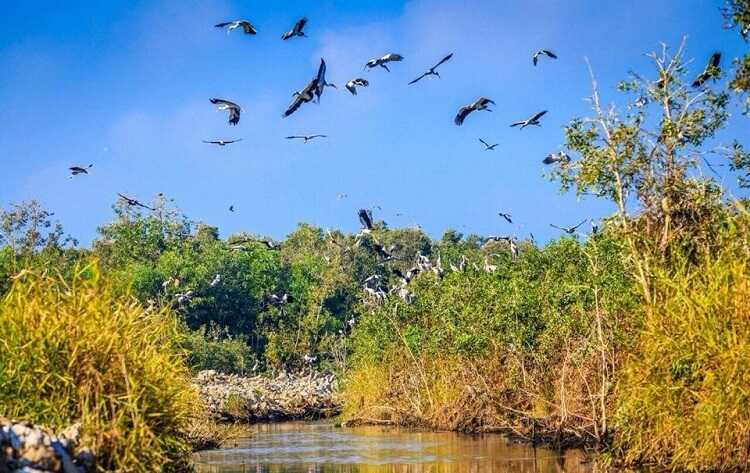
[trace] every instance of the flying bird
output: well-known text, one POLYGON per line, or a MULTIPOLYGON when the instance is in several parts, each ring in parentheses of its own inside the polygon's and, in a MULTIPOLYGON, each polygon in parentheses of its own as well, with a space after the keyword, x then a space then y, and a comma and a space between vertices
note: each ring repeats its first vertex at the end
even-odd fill
POLYGON ((229 116, 228 123, 231 125, 237 125, 240 119, 241 109, 239 105, 230 101, 224 99, 216 98, 211 98, 210 101, 212 104, 217 105, 217 110, 221 111, 228 110, 229 112, 229 116))
POLYGON ((317 134, 313 135, 299 135, 287 136, 286 139, 300 139, 304 140, 304 143, 307 144, 309 140, 310 141, 316 138, 327 138, 327 135, 320 134, 317 134))
POLYGON ((720 71, 721 52, 715 52, 709 59, 708 63, 706 67, 702 73, 698 75, 692 84, 692 86, 697 88, 701 86, 707 81, 712 78, 716 78, 720 75, 721 69, 720 71))
POLYGON ((233 21, 225 22, 214 25, 218 28, 226 28, 228 33, 240 27, 244 30, 245 34, 256 35, 257 31, 253 25, 249 21, 245 20, 235 20, 233 21))
POLYGON ((561 151, 557 153, 552 153, 546 156, 542 162, 547 165, 552 164, 556 162, 562 163, 566 163, 570 162, 570 158, 565 152, 561 151))
POLYGON ((589 221, 588 220, 587 218, 576 225, 571 227, 563 227, 557 226, 553 224, 550 224, 551 227, 558 229, 568 234, 574 234, 579 227, 585 223, 589 221))
POLYGON ((360 222, 362 226, 362 230, 368 232, 374 229, 373 223, 373 219, 371 210, 365 209, 360 209, 358 212, 358 217, 360 222))
POLYGON ((203 140, 203 143, 210 144, 214 144, 222 147, 227 145, 241 141, 242 141, 241 137, 240 139, 232 140, 220 140, 222 139, 216 140, 203 140))
POLYGON ((230 205, 228 209, 230 212, 234 212, 235 210, 234 205, 230 205))
POLYGON ((489 103, 495 105, 495 102, 490 99, 483 97, 481 97, 472 103, 464 106, 459 109, 457 114, 454 120, 455 124, 459 126, 462 125, 467 116, 471 113, 475 111, 493 111, 488 108, 489 103))
POLYGON ((392 62, 401 62, 404 58, 402 55, 394 53, 389 53, 381 57, 369 60, 366 64, 364 68, 371 69, 377 67, 381 67, 385 69, 389 72, 391 72, 387 65, 387 63, 392 62))
POLYGON ((307 37, 303 30, 308 21, 307 17, 303 17, 296 22, 293 27, 290 31, 284 33, 281 37, 282 40, 287 40, 294 37, 307 37))
POLYGON ((321 58, 321 62, 315 80, 316 84, 315 93, 316 97, 316 101, 319 103, 321 95, 322 95, 325 87, 330 87, 337 88, 335 84, 327 83, 325 76, 327 68, 326 64, 323 58, 321 58))
POLYGON ((307 84, 301 91, 297 91, 293 93, 293 100, 282 116, 286 117, 290 116, 300 108, 302 104, 310 102, 315 98, 315 93, 317 89, 317 76, 307 84))
POLYGON ((479 140, 485 147, 485 151, 491 150, 495 150, 496 146, 498 146, 498 143, 493 144, 491 145, 486 142, 481 138, 479 138, 479 140))
POLYGON ((544 110, 525 120, 519 121, 514 123, 509 126, 513 127, 520 126, 520 130, 528 126, 541 126, 539 119, 548 112, 544 110))
POLYGON ((450 53, 429 69, 424 73, 415 79, 410 82, 409 81, 409 85, 416 83, 425 77, 434 75, 440 79, 440 76, 436 69, 441 65, 449 60, 453 57, 453 53, 450 53))
POLYGON ((340 199, 344 199, 348 197, 348 194, 344 193, 338 193, 337 195, 337 199, 342 200, 340 199))
POLYGON ((548 50, 542 49, 535 52, 532 59, 534 67, 535 66, 536 66, 538 62, 538 58, 541 56, 546 56, 552 59, 557 59, 557 55, 550 51, 548 50))
POLYGON ((498 212, 498 216, 499 216, 505 219, 508 223, 512 224, 512 215, 509 213, 498 212))
POLYGON ((136 199, 131 198, 124 195, 120 193, 118 193, 118 195, 127 205, 132 207, 135 206, 144 208, 153 211, 154 209, 140 202, 136 199))
POLYGON ((71 178, 74 176, 81 174, 88 174, 88 169, 89 169, 94 166, 92 165, 94 164, 89 164, 88 166, 84 167, 79 166, 75 166, 69 167, 69 170, 71 174, 71 178))
POLYGON ((368 87, 370 82, 365 79, 361 78, 355 78, 346 83, 346 89, 353 95, 357 95, 357 86, 362 87, 368 87))

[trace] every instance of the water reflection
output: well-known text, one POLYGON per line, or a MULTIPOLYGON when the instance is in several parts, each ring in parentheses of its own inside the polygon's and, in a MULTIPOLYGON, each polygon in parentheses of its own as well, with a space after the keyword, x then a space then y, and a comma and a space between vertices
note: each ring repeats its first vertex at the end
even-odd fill
POLYGON ((591 473, 591 468, 581 451, 569 451, 561 454, 548 450, 510 443, 498 435, 471 436, 452 433, 419 432, 379 427, 336 428, 331 424, 287 423, 255 426, 250 431, 248 437, 235 441, 225 449, 201 452, 195 455, 197 471, 201 473, 412 473, 591 473))

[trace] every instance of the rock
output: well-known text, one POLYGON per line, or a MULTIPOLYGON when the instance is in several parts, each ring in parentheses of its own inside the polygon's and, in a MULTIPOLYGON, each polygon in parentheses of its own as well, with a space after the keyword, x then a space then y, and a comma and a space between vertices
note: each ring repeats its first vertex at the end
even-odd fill
POLYGON ((337 384, 334 375, 312 372, 295 374, 282 372, 276 377, 255 376, 247 377, 219 373, 208 369, 197 374, 193 381, 209 411, 217 418, 250 421, 314 418, 336 415, 340 412, 341 402, 337 394, 337 384))
POLYGON ((0 473, 34 472, 57 473, 82 473, 95 471, 93 456, 85 449, 76 450, 80 433, 80 425, 75 425, 61 432, 59 437, 50 431, 27 422, 13 422, 0 416, 0 473))

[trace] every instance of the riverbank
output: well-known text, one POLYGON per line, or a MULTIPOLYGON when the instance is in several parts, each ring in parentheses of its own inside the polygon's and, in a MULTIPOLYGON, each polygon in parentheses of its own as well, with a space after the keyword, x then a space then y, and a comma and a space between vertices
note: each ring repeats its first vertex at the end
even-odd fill
POLYGON ((203 403, 211 416, 217 420, 241 422, 255 422, 300 419, 312 419, 335 416, 341 412, 342 402, 338 395, 338 383, 333 374, 312 371, 296 374, 282 373, 274 377, 259 376, 247 377, 221 373, 211 370, 198 372, 193 381, 203 403))
POLYGON ((87 449, 79 445, 80 437, 80 429, 79 425, 74 425, 56 434, 48 429, 25 422, 14 422, 0 417, 0 473, 21 472, 83 473, 95 471, 94 455, 87 449))

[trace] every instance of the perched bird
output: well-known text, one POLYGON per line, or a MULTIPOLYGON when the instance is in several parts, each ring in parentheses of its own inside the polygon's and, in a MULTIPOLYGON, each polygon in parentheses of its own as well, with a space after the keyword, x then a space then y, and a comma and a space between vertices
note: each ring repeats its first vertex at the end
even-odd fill
POLYGON ((211 98, 210 101, 213 104, 217 105, 217 110, 221 111, 228 110, 229 112, 229 116, 228 123, 231 125, 237 125, 240 119, 241 109, 239 105, 230 101, 224 99, 216 98, 211 98))
POLYGON ((545 157, 542 162, 547 165, 549 165, 557 162, 562 163, 566 163, 570 162, 570 158, 565 152, 561 151, 557 153, 552 153, 545 157))
POLYGON ((520 126, 520 129, 533 125, 537 126, 541 126, 539 119, 547 113, 546 110, 538 113, 531 117, 521 121, 516 122, 510 125, 512 127, 520 126))
POLYGON ((266 246, 267 249, 271 250, 275 250, 279 249, 279 244, 278 244, 273 241, 269 239, 264 239, 259 242, 266 246))
POLYGON ((512 215, 508 213, 498 212, 498 216, 499 216, 505 219, 508 223, 512 224, 512 215))
POLYGON ((552 59, 557 59, 557 55, 555 55, 552 51, 542 49, 535 52, 532 59, 534 67, 535 66, 536 66, 538 62, 538 58, 543 55, 548 57, 552 59))
POLYGON ((214 144, 222 147, 231 144, 241 141, 242 141, 241 137, 240 139, 232 140, 212 140, 206 141, 208 140, 203 140, 203 143, 210 144, 214 144))
POLYGON ((368 87, 370 82, 365 79, 361 78, 356 78, 347 82, 345 88, 353 95, 357 95, 357 91, 356 86, 364 87, 368 87))
POLYGON ((177 299, 178 304, 182 305, 186 302, 188 302, 192 299, 194 295, 194 291, 190 290, 189 290, 184 293, 179 293, 175 295, 177 299))
POLYGON ((120 193, 118 193, 118 195, 127 205, 132 207, 135 206, 144 208, 153 211, 154 209, 150 207, 143 204, 137 200, 132 198, 130 198, 120 193))
POLYGON ((303 17, 296 22, 293 27, 290 31, 284 33, 281 37, 282 40, 287 40, 296 36, 299 37, 307 37, 303 30, 308 21, 307 17, 303 17))
POLYGON ((221 282, 222 278, 220 274, 216 274, 210 284, 210 287, 214 287, 218 285, 221 282))
POLYGON ((240 27, 244 30, 245 34, 256 35, 257 31, 253 25, 249 21, 245 20, 235 20, 233 21, 225 22, 214 25, 218 28, 226 28, 228 33, 240 27))
POLYGON ((515 238, 509 238, 508 240, 512 257, 512 260, 515 261, 518 259, 520 252, 517 244, 515 238))
POLYGON ((293 298, 289 294, 285 293, 281 296, 274 294, 269 294, 265 296, 265 301, 267 305, 274 305, 280 307, 288 303, 293 301, 293 298))
POLYGON ((557 226, 553 224, 550 224, 551 227, 558 229, 568 234, 574 234, 579 227, 588 221, 588 219, 584 219, 584 220, 577 224, 577 225, 570 227, 563 227, 557 226))
POLYGON ((371 69, 377 67, 381 67, 385 69, 390 73, 390 69, 387 67, 387 63, 392 62, 400 62, 405 58, 399 54, 393 53, 389 53, 381 57, 369 60, 366 64, 364 68, 371 69))
POLYGON ((491 150, 495 150, 496 146, 498 146, 498 143, 490 145, 481 138, 479 138, 479 140, 485 147, 485 151, 491 150))
POLYGON ((489 104, 495 104, 495 102, 490 99, 483 97, 481 97, 472 103, 464 106, 459 109, 457 114, 454 120, 454 123, 459 126, 462 125, 467 116, 471 113, 475 111, 493 111, 488 108, 489 104))
POLYGON ((440 79, 440 76, 436 69, 441 65, 449 60, 453 57, 453 53, 450 53, 429 69, 424 73, 415 79, 408 83, 411 85, 419 81, 425 77, 434 75, 440 79))
POLYGON ((335 84, 329 83, 326 80, 325 76, 327 68, 326 64, 323 58, 321 58, 321 62, 319 66, 318 72, 315 80, 316 84, 315 93, 316 97, 316 101, 319 103, 321 95, 322 95, 325 87, 330 87, 337 88, 335 84))
POLYGON ((701 86, 707 81, 712 78, 716 78, 720 75, 721 69, 720 71, 721 52, 714 52, 711 56, 706 67, 702 73, 698 75, 694 81, 693 80, 692 86, 697 88, 701 86))
POLYGON ((374 227, 373 222, 372 212, 368 209, 360 209, 358 212, 358 217, 360 222, 362 226, 362 230, 367 232, 372 231, 374 227))
POLYGON ((287 136, 286 139, 303 139, 305 144, 312 140, 316 138, 327 138, 327 135, 317 134, 313 135, 299 135, 287 136))
POLYGON ((71 178, 80 174, 88 174, 88 169, 92 168, 94 164, 89 164, 89 165, 85 167, 77 166, 73 166, 69 167, 69 170, 71 174, 71 178))

